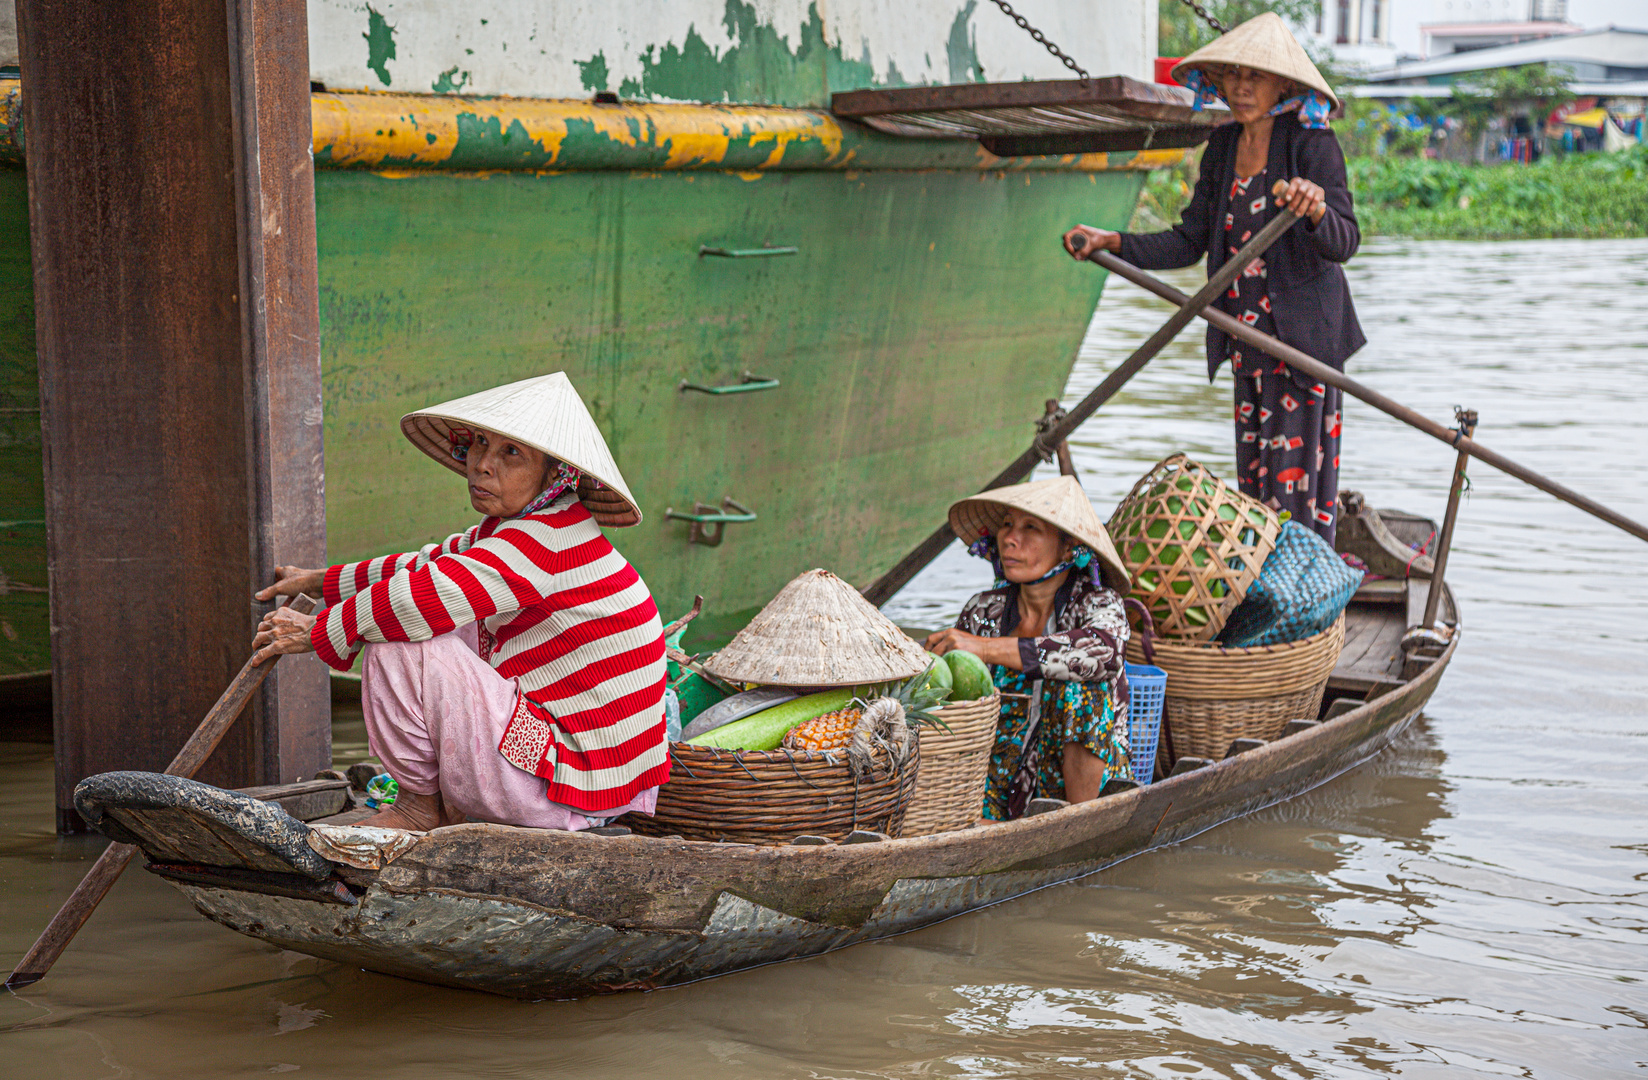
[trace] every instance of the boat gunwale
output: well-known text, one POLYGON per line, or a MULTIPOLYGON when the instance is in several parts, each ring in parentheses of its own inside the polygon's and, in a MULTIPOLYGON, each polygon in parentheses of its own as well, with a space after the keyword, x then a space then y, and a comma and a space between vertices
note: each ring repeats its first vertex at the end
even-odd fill
MULTIPOLYGON (((1457 632, 1428 670, 1343 714, 1234 757, 1228 757, 1198 769, 1117 794, 1010 821, 917 837, 894 838, 874 843, 821 845, 766 845, 650 837, 634 834, 618 837, 565 833, 488 823, 471 823, 444 827, 425 834, 396 863, 434 853, 441 841, 485 835, 497 839, 529 839, 548 857, 569 844, 601 843, 604 854, 615 858, 636 857, 652 862, 663 852, 699 859, 706 869, 722 862, 737 866, 751 861, 800 860, 814 866, 849 867, 960 849, 971 850, 984 838, 1014 842, 1014 847, 1051 833, 1080 832, 1074 843, 1104 835, 1102 830, 1081 828, 1097 818, 1128 820, 1141 803, 1168 793, 1176 806, 1180 795, 1231 779, 1243 784, 1275 773, 1268 766, 1278 758, 1295 757, 1315 743, 1318 753, 1302 755, 1307 759, 1328 759, 1334 749, 1351 749, 1355 742, 1341 742, 1342 735, 1387 708, 1414 697, 1428 697, 1452 657, 1461 635, 1457 632)), ((1271 802, 1283 801, 1332 779, 1377 753, 1381 746, 1271 802)), ((377 878, 383 871, 364 872, 339 865, 349 881, 362 883, 377 878)), ((992 871, 974 871, 981 874, 1025 868, 1025 859, 992 871)), ((1206 800, 1195 800, 1195 808, 1207 809, 1206 800)), ((1450 589, 1448 603, 1457 612, 1450 589)))

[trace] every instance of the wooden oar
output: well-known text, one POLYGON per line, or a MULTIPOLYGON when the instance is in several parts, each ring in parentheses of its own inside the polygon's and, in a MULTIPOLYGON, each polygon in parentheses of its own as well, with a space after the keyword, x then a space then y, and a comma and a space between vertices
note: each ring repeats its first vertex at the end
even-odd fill
MULTIPOLYGON (((112 841, 63 905, 5 983, 7 989, 23 988, 44 978, 129 863, 138 848, 112 841)), ((275 664, 271 662, 259 666, 249 659, 164 772, 168 775, 190 777, 205 763, 275 664)), ((300 594, 288 606, 295 611, 307 615, 317 606, 311 598, 300 594)))
MULTIPOLYGON (((1256 346, 1313 379, 1335 388, 1445 443, 1637 537, 1648 542, 1647 527, 1484 446, 1457 429, 1447 427, 1379 393, 1272 336, 1255 329, 1217 309, 1208 308, 1201 315, 1216 328, 1256 346)), ((1183 304, 1186 297, 1175 288, 1105 251, 1090 257, 1095 262, 1172 303, 1183 304)))
MULTIPOLYGON (((1038 462, 1049 460, 1055 447, 1076 431, 1097 409, 1110 399, 1191 321, 1219 297, 1244 270, 1299 220, 1299 216, 1284 208, 1212 277, 1195 296, 1184 300, 1178 310, 1124 362, 1108 374, 1104 380, 1058 422, 1039 434, 1028 449, 979 490, 988 490, 1018 482, 1031 473, 1038 462)), ((862 596, 879 608, 946 548, 954 537, 947 523, 936 530, 880 578, 862 591, 862 596)), ((1278 197, 1288 184, 1279 179, 1271 190, 1278 197)))

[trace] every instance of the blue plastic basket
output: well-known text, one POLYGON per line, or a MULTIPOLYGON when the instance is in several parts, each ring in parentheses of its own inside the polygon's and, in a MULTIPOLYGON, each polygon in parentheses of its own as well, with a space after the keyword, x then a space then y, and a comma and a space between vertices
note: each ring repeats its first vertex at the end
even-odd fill
POLYGON ((1130 697, 1129 720, 1129 746, 1135 781, 1141 785, 1149 785, 1153 777, 1164 704, 1167 673, 1159 667, 1128 662, 1126 668, 1130 697))

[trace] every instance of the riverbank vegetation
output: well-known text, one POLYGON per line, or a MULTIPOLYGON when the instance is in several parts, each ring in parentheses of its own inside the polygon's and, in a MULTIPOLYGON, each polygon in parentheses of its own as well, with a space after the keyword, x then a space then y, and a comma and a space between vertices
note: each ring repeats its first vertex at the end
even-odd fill
MULTIPOLYGON (((1479 165, 1395 155, 1351 157, 1346 164, 1363 234, 1432 239, 1622 238, 1648 236, 1648 146, 1619 153, 1548 156, 1534 164, 1498 163, 1479 165)), ((1142 232, 1168 228, 1177 221, 1196 179, 1199 152, 1188 163, 1151 173, 1131 227, 1142 232)))

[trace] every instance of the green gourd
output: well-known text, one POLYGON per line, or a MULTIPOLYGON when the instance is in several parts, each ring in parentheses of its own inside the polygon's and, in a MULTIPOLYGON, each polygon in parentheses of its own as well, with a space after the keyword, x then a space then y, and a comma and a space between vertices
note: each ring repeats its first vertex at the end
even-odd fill
POLYGON ((944 659, 951 673, 953 690, 950 700, 954 702, 975 700, 986 697, 992 692, 993 686, 989 669, 979 657, 969 651, 957 649, 946 653, 944 659))
POLYGON ((949 667, 943 658, 934 653, 928 652, 930 668, 925 686, 948 690, 953 690, 953 678, 949 667))
POLYGON ((794 699, 715 729, 695 739, 693 744, 707 747, 746 751, 778 749, 786 734, 803 722, 847 706, 855 696, 852 687, 824 691, 794 699))

